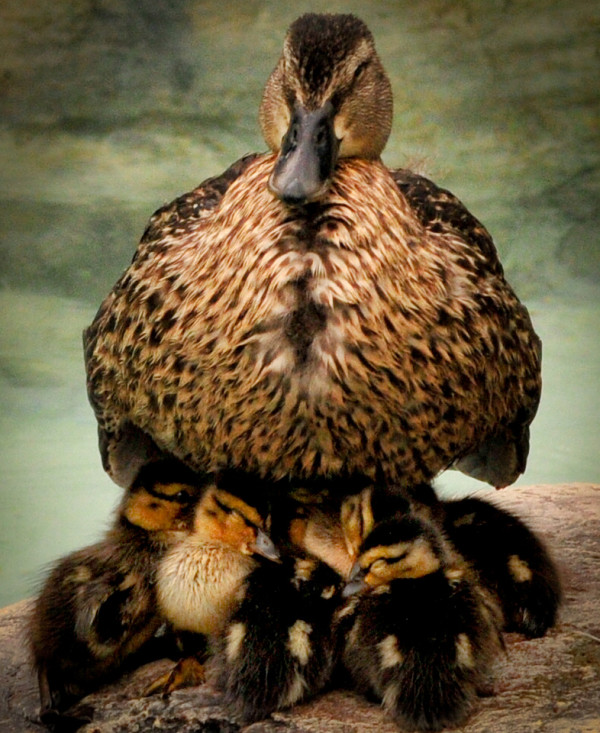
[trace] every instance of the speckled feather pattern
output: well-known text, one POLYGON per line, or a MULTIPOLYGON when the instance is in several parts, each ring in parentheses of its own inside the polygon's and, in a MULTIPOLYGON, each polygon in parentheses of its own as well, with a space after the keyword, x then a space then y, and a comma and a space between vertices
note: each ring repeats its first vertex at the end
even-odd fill
POLYGON ((130 266, 101 307, 85 337, 89 395, 102 431, 117 441, 121 426, 128 420, 149 433, 160 446, 201 470, 231 465, 272 477, 312 477, 342 472, 382 473, 389 482, 425 482, 495 432, 518 437, 534 417, 540 393, 540 347, 527 313, 505 280, 490 236, 455 198, 414 174, 388 171, 380 162, 355 159, 341 160, 326 200, 300 209, 288 208, 266 189, 276 156, 269 154, 245 158, 227 172, 221 188, 212 181, 155 214, 130 266))
POLYGON ((157 584, 158 606, 175 628, 208 635, 216 633, 226 622, 243 595, 244 580, 256 564, 255 560, 221 543, 203 542, 192 536, 168 553, 158 570, 157 584))

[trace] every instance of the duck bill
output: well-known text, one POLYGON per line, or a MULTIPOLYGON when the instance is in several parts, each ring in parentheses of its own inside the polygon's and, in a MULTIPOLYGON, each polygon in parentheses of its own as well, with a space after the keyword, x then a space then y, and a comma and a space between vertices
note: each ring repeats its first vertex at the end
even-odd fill
POLYGON ((272 541, 265 532, 259 529, 255 540, 251 547, 252 552, 274 562, 280 562, 280 554, 272 541))
POLYGON ((302 205, 318 200, 326 193, 336 165, 339 146, 334 130, 334 107, 329 101, 315 111, 309 111, 296 103, 293 110, 289 128, 283 140, 280 152, 269 180, 269 188, 273 194, 286 203, 292 205, 302 205))
POLYGON ((366 572, 357 561, 354 565, 349 575, 348 581, 342 591, 342 596, 346 598, 361 592, 368 588, 368 586, 365 580, 366 572))

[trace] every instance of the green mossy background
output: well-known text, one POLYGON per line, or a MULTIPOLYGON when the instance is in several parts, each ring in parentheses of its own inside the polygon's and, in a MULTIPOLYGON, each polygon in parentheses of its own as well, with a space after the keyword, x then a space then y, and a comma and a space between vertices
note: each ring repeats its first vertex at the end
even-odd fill
MULTIPOLYGON (((370 26, 395 93, 395 124, 384 157, 387 164, 411 166, 457 194, 493 234, 510 282, 528 305, 544 343, 544 397, 534 428, 529 469, 520 482, 598 480, 600 473, 599 411, 600 347, 600 6, 585 0, 450 0, 300 1, 291 5, 268 0, 223 3, 209 0, 4 0, 0 12, 0 427, 0 604, 30 594, 42 563, 97 537, 119 495, 99 467, 93 416, 85 398, 80 332, 132 256, 149 215, 159 206, 222 170, 245 152, 265 149, 256 118, 263 85, 276 61, 287 25, 304 11, 354 12, 370 26)), ((469 486, 454 476, 451 486, 469 486)))

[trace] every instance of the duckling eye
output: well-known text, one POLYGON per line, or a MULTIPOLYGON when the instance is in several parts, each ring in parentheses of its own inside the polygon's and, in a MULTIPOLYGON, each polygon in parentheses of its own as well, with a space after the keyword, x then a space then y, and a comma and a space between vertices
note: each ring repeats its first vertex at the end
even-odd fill
POLYGON ((190 493, 188 491, 182 490, 175 494, 174 499, 179 502, 184 503, 191 501, 192 497, 190 493))

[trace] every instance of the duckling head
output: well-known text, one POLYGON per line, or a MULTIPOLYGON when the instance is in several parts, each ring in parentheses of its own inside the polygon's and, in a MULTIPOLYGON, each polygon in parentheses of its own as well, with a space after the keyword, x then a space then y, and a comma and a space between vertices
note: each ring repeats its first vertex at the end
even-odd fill
POLYGON ((400 494, 393 494, 387 490, 387 487, 377 485, 368 487, 359 493, 348 496, 341 504, 340 519, 347 552, 352 557, 356 559, 366 538, 378 523, 394 517, 400 517, 410 513, 410 502, 400 494))
POLYGON ((352 15, 315 14, 309 13, 298 18, 290 27, 285 39, 282 56, 267 82, 260 109, 260 124, 267 144, 278 156, 268 184, 271 192, 287 204, 302 205, 321 199, 328 190, 338 158, 348 157, 379 158, 389 136, 392 122, 392 95, 390 82, 376 52, 372 35, 364 22, 352 15))
POLYGON ((193 525, 195 506, 207 480, 203 475, 197 474, 175 459, 162 459, 147 463, 141 468, 124 497, 120 509, 120 516, 130 524, 150 532, 174 533, 190 531, 193 525))
POLYGON ((423 522, 413 517, 405 516, 380 523, 369 534, 361 547, 361 552, 350 574, 349 580, 342 594, 347 597, 360 592, 381 592, 390 582, 400 579, 416 579, 435 573, 442 567, 443 547, 433 529, 423 522))
POLYGON ((267 532, 270 517, 263 506, 256 507, 258 502, 249 503, 239 496, 224 488, 224 483, 222 479, 208 486, 197 507, 194 519, 193 536, 204 542, 208 542, 232 547, 243 555, 259 555, 269 560, 280 561, 279 553, 267 532))

